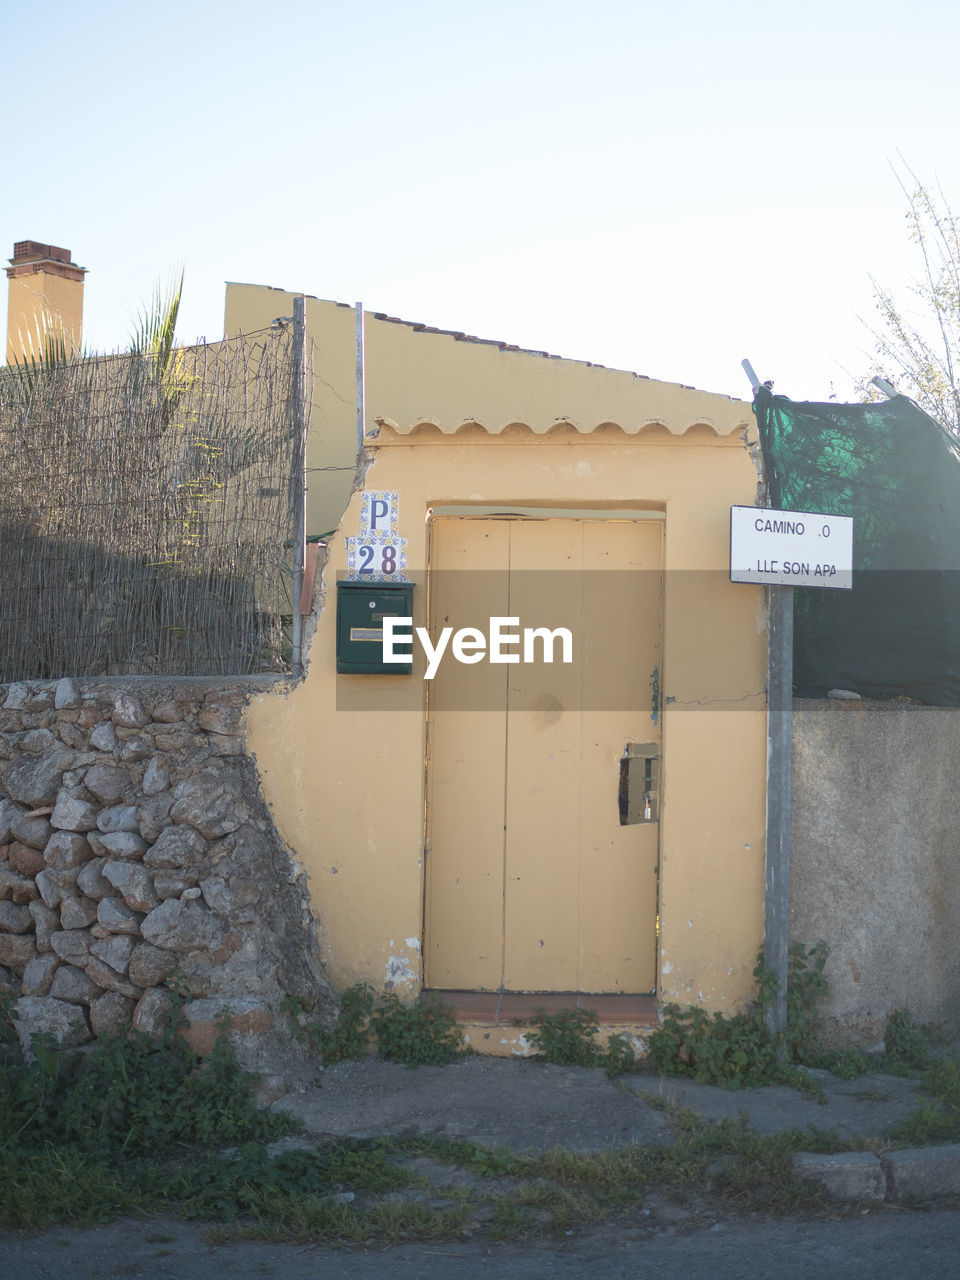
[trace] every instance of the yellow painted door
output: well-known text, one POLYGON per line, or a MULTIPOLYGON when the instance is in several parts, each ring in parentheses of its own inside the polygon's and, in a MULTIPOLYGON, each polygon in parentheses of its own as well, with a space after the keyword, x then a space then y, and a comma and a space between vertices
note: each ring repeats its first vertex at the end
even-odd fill
POLYGON ((490 616, 517 617, 523 627, 570 628, 574 661, 546 663, 536 641, 533 662, 495 665, 485 660, 465 670, 448 652, 431 684, 428 742, 425 959, 427 985, 447 988, 528 991, 643 992, 654 988, 658 841, 657 821, 620 825, 620 763, 628 743, 657 744, 660 653, 662 525, 654 521, 444 517, 433 522, 429 626, 434 637, 442 626, 489 628, 490 616))

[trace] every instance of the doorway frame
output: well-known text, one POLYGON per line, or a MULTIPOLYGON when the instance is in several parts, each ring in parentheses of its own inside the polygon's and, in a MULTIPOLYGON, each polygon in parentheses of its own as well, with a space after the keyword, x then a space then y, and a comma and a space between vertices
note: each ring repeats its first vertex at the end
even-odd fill
MULTIPOLYGON (((542 521, 555 520, 593 521, 598 523, 651 521, 664 526, 661 542, 660 576, 666 573, 666 510, 663 502, 635 506, 623 504, 580 506, 539 503, 488 502, 428 502, 425 517, 426 530, 425 623, 430 626, 432 598, 432 580, 436 520, 446 518, 485 520, 493 519, 542 521)), ((498 1012, 503 1001, 529 1001, 529 993, 465 989, 457 992, 429 986, 426 979, 427 957, 427 897, 428 863, 430 855, 429 771, 432 750, 431 733, 431 687, 427 684, 424 699, 424 750, 422 806, 422 847, 424 855, 421 889, 421 925, 420 954, 422 958, 421 991, 444 991, 448 994, 485 1000, 494 996, 498 1002, 498 1012)), ((627 993, 545 992, 541 999, 557 1002, 557 1007, 579 1007, 581 996, 593 996, 594 1001, 642 1002, 645 1011, 655 1007, 659 997, 661 899, 662 883, 663 823, 657 822, 657 856, 656 907, 654 923, 654 981, 650 992, 627 993)), ((663 689, 665 654, 664 631, 665 581, 660 596, 660 688, 663 689)), ((662 815, 664 779, 668 773, 664 766, 662 706, 658 731, 660 742, 660 810, 662 815)))

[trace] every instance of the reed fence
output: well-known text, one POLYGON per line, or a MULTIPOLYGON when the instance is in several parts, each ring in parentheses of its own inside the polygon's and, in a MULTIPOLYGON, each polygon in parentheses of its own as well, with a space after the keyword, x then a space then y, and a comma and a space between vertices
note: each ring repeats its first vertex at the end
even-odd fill
POLYGON ((176 349, 165 367, 148 355, 80 358, 0 371, 0 681, 69 675, 213 675, 287 671, 290 664, 294 510, 298 499, 296 356, 291 329, 281 327, 223 342, 176 349))

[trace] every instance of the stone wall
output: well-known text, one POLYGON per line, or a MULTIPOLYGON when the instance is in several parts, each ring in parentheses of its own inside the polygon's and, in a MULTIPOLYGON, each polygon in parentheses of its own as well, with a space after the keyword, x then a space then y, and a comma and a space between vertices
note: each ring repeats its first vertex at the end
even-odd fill
POLYGON ((834 1043, 870 1047, 881 1040, 888 1015, 904 1009, 920 1022, 938 1024, 953 1035, 960 1027, 960 709, 892 703, 799 699, 794 702, 791 901, 791 937, 809 944, 822 937, 832 948, 826 971, 831 985, 826 1007, 829 1036, 834 1043))
POLYGON ((215 1023, 229 1007, 231 1036, 246 1067, 288 1070, 296 1054, 280 1005, 290 995, 322 1020, 335 1005, 318 963, 305 877, 279 839, 260 795, 255 765, 243 751, 242 709, 270 678, 185 680, 92 680, 0 686, 0 985, 16 995, 15 1016, 25 1045, 35 1031, 49 1031, 61 1042, 81 1043, 130 1025, 154 1035, 170 1014, 169 982, 174 974, 187 998, 188 1038, 201 1052, 212 1046, 215 1023))

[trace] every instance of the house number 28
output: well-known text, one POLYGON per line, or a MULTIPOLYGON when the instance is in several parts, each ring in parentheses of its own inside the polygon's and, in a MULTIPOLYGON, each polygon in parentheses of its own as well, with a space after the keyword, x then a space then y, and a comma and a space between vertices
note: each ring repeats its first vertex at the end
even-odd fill
POLYGON ((361 543, 358 547, 358 576, 377 574, 391 575, 397 571, 397 546, 389 544, 379 544, 361 543), (376 561, 379 552, 379 566, 376 561))

